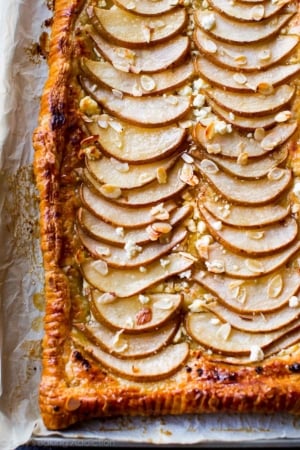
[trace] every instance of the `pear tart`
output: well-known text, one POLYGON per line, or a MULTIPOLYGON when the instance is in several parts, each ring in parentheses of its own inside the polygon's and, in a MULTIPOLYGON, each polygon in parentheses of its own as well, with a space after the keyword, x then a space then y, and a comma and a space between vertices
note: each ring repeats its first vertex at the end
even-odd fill
POLYGON ((299 414, 300 388, 300 268, 299 213, 300 209, 299 98, 300 47, 299 40, 300 9, 296 1, 247 0, 232 2, 223 0, 191 1, 143 0, 97 2, 93 0, 56 0, 48 58, 49 74, 42 97, 39 122, 33 136, 35 153, 34 168, 40 199, 41 246, 44 264, 46 309, 44 321, 43 366, 39 392, 41 414, 47 429, 58 430, 87 419, 127 415, 155 415, 226 412, 285 412, 299 414))

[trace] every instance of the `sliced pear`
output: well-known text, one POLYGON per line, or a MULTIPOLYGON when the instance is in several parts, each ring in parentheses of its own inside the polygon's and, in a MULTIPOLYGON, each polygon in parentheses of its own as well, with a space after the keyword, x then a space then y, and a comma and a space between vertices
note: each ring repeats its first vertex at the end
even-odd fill
POLYGON ((268 42, 261 42, 239 45, 241 44, 229 44, 216 39, 197 27, 194 34, 194 41, 200 51, 215 63, 233 70, 243 70, 243 72, 250 71, 264 70, 288 57, 293 50, 297 45, 300 38, 296 35, 280 35, 268 42))
POLYGON ((97 320, 105 324, 109 327, 118 330, 122 329, 129 334, 134 334, 144 332, 150 332, 163 327, 177 316, 181 308, 183 298, 181 294, 150 294, 120 299, 116 297, 109 302, 102 300, 106 298, 100 291, 93 290, 91 296, 91 308, 97 320))
POLYGON ((153 331, 136 335, 128 334, 121 331, 113 331, 101 323, 97 322, 94 320, 85 325, 84 330, 87 334, 88 338, 103 350, 122 359, 133 358, 141 358, 156 353, 161 350, 164 346, 168 345, 176 332, 178 321, 171 321, 169 322, 158 330, 153 331))
MULTIPOLYGON (((122 191, 122 195, 116 198, 112 198, 112 201, 120 205, 131 207, 136 207, 143 206, 165 201, 176 196, 187 186, 179 177, 181 169, 183 165, 183 161, 179 160, 172 169, 171 168, 167 176, 167 182, 162 184, 157 181, 152 182, 144 186, 137 188, 122 191)), ((84 179, 91 188, 96 189, 101 196, 101 189, 103 185, 99 184, 85 169, 84 174, 84 179)))
POLYGON ((208 0, 211 7, 215 9, 220 13, 225 15, 230 18, 242 21, 259 21, 273 16, 281 10, 284 6, 288 4, 290 0, 284 0, 280 2, 274 3, 270 2, 265 2, 258 5, 254 5, 241 2, 232 4, 226 0, 208 0))
POLYGON ((153 285, 179 273, 183 272, 189 269, 193 264, 192 260, 179 253, 172 253, 167 257, 168 263, 161 264, 159 261, 155 261, 148 265, 146 272, 138 270, 140 268, 128 269, 116 269, 108 270, 108 274, 103 268, 103 260, 86 260, 81 266, 84 278, 93 286, 98 289, 105 292, 112 292, 119 297, 124 298, 141 292, 153 285))
POLYGON ((300 241, 295 241, 294 243, 282 250, 274 254, 268 255, 263 257, 245 258, 245 256, 231 251, 231 250, 216 242, 209 246, 207 262, 211 268, 213 266, 215 261, 222 261, 222 266, 224 269, 224 273, 232 277, 237 277, 247 279, 254 279, 261 275, 273 272, 281 267, 289 261, 292 256, 300 249, 300 241))
POLYGON ((218 297, 223 304, 228 307, 239 313, 248 313, 271 312, 288 305, 289 299, 296 294, 300 286, 300 280, 296 269, 288 269, 284 269, 271 274, 260 277, 254 280, 244 280, 234 279, 227 276, 219 274, 218 276, 210 272, 200 273, 196 273, 192 276, 197 282, 218 297))
MULTIPOLYGON (((82 230, 78 229, 78 235, 82 243, 94 258, 101 259, 107 263, 109 267, 124 268, 129 269, 142 266, 146 266, 152 262, 164 256, 169 252, 186 237, 187 233, 186 228, 181 227, 174 232, 165 243, 155 242, 139 248, 139 250, 132 250, 133 254, 125 249, 115 247, 110 244, 102 243, 86 235, 82 230)), ((134 240, 133 247, 137 246, 134 240)))
POLYGON ((248 178, 260 178, 269 174, 272 169, 279 165, 286 160, 288 153, 287 147, 280 147, 279 149, 266 156, 262 158, 253 158, 248 161, 247 164, 238 164, 237 161, 230 158, 226 158, 211 154, 210 153, 209 158, 213 161, 220 167, 230 174, 236 176, 247 179, 248 178))
POLYGON ((240 115, 244 115, 246 117, 250 117, 253 115, 261 116, 275 112, 285 107, 293 98, 295 91, 295 87, 290 85, 285 84, 274 88, 273 93, 266 95, 259 93, 254 93, 250 95, 246 95, 242 93, 234 92, 229 92, 219 88, 208 88, 205 92, 213 101, 222 107, 240 115))
POLYGON ((215 323, 217 317, 210 312, 206 312, 202 313, 191 313, 187 315, 186 322, 186 327, 189 335, 197 342, 220 353, 231 355, 245 355, 249 354, 254 346, 262 349, 269 345, 274 341, 292 329, 292 325, 287 326, 279 330, 262 333, 249 333, 232 328, 226 323, 215 323), (226 336, 227 326, 229 331, 229 336, 224 339, 224 335, 226 336))
MULTIPOLYGON (((78 212, 78 220, 81 227, 85 232, 93 238, 109 244, 112 244, 121 247, 123 247, 127 240, 134 242, 138 245, 142 245, 151 242, 150 237, 145 228, 145 227, 138 229, 126 229, 122 228, 120 229, 114 226, 104 222, 100 219, 96 217, 85 208, 80 208, 78 212)), ((191 207, 187 206, 180 207, 182 208, 177 208, 170 213, 170 219, 165 223, 169 223, 173 227, 186 218, 191 213, 191 207)))
MULTIPOLYGON (((142 207, 135 209, 117 205, 108 200, 103 197, 96 194, 90 190, 87 186, 83 185, 80 193, 83 204, 88 210, 105 222, 116 226, 134 229, 135 228, 140 228, 158 220, 156 216, 153 213, 152 206, 142 207)), ((176 204, 171 201, 164 203, 163 207, 167 215, 176 208, 176 204)))
POLYGON ((221 221, 226 224, 237 227, 258 227, 267 225, 284 220, 287 216, 289 214, 290 208, 277 204, 272 204, 251 207, 251 214, 250 211, 249 206, 235 205, 229 204, 226 200, 218 199, 216 202, 215 198, 208 198, 201 201, 205 207, 216 219, 221 221))
POLYGON ((264 71, 251 72, 247 73, 242 73, 222 67, 212 62, 208 59, 203 57, 198 57, 196 61, 196 68, 199 73, 203 77, 213 85, 225 88, 230 90, 244 92, 250 92, 257 91, 260 85, 264 83, 271 85, 275 87, 285 82, 299 73, 300 69, 300 63, 283 65, 277 65, 264 71))
POLYGON ((239 203, 245 205, 256 205, 268 203, 278 198, 290 184, 292 177, 291 171, 288 169, 284 169, 278 168, 274 169, 274 177, 271 171, 269 176, 258 179, 249 179, 245 180, 234 177, 226 173, 218 168, 217 164, 208 159, 204 159, 199 163, 195 163, 202 173, 215 188, 218 192, 232 202, 239 203))
POLYGON ((131 189, 143 186, 157 179, 158 170, 168 171, 176 162, 177 156, 172 155, 166 159, 140 165, 135 165, 121 162, 113 158, 102 157, 97 160, 86 159, 86 166, 91 175, 100 183, 108 184, 116 186, 122 189, 131 189))
MULTIPOLYGON (((282 27, 284 27, 293 16, 293 13, 287 14, 279 14, 276 21, 270 18, 259 21, 260 22, 243 23, 242 28, 239 22, 226 17, 214 11, 213 13, 215 22, 214 26, 206 32, 218 39, 231 43, 238 43, 242 44, 247 43, 255 43, 262 40, 268 39, 279 33, 282 27)), ((205 20, 211 13, 211 11, 201 11, 199 10, 195 12, 195 19, 198 26, 205 30, 204 26, 205 20)))
POLYGON ((235 313, 230 309, 217 302, 212 302, 205 306, 210 311, 218 316, 223 322, 227 322, 235 328, 244 331, 252 333, 261 333, 273 331, 288 325, 300 316, 300 308, 293 308, 286 306, 277 311, 269 313, 263 314, 262 313, 244 314, 235 313))
POLYGON ((298 229, 297 223, 295 219, 291 218, 286 219, 284 223, 277 223, 262 227, 250 229, 240 228, 241 229, 224 224, 220 225, 220 221, 216 220, 205 208, 201 208, 201 212, 212 235, 220 242, 234 251, 241 252, 251 256, 264 256, 282 249, 292 243, 295 239, 297 235, 298 229))
POLYGON ((177 88, 189 80, 193 74, 194 70, 192 60, 186 63, 176 67, 174 69, 170 69, 151 75, 130 73, 119 70, 109 63, 100 61, 94 61, 84 58, 82 61, 82 66, 87 74, 89 76, 109 88, 117 90, 124 93, 138 97, 145 95, 162 93, 177 88))
POLYGON ((134 50, 130 50, 125 47, 117 47, 109 41, 105 39, 99 34, 95 32, 93 28, 86 26, 86 32, 95 44, 97 49, 107 61, 109 61, 115 67, 126 72, 141 73, 139 72, 150 73, 155 73, 166 69, 178 63, 184 59, 189 49, 189 41, 187 36, 182 36, 180 35, 160 44, 152 45, 147 48, 135 48, 134 50))
POLYGON ((146 357, 137 359, 133 358, 124 360, 105 352, 97 346, 93 344, 81 333, 77 329, 72 329, 72 339, 75 345, 78 345, 83 352, 90 355, 102 365, 113 372, 125 378, 137 381, 153 381, 162 379, 169 376, 176 371, 183 365, 189 354, 189 348, 187 343, 181 343, 167 346, 157 353, 146 357))
POLYGON ((147 127, 156 127, 162 125, 168 125, 177 121, 184 117, 190 109, 190 98, 186 96, 174 95, 143 97, 134 97, 126 95, 122 96, 114 95, 112 91, 98 86, 96 88, 92 81, 81 76, 81 83, 86 92, 90 95, 109 112, 119 118, 131 123, 147 127))
POLYGON ((212 110, 215 114, 219 116, 228 123, 233 125, 235 128, 239 128, 243 130, 248 130, 252 132, 258 128, 262 128, 267 129, 277 124, 275 118, 277 113, 274 113, 267 115, 259 117, 254 116, 250 117, 241 116, 226 109, 218 105, 211 99, 207 98, 207 102, 209 106, 211 106, 212 110))
POLYGON ((108 40, 127 47, 131 47, 144 46, 149 44, 162 42, 180 33, 186 24, 187 16, 185 8, 179 8, 169 12, 162 14, 158 17, 142 17, 116 7, 109 10, 102 9, 93 7, 94 25, 98 22, 96 26, 99 32, 105 36, 108 40))
POLYGON ((154 2, 153 0, 131 0, 130 2, 127 0, 114 0, 114 3, 121 8, 123 8, 133 13, 150 16, 154 15, 158 15, 169 11, 175 8, 175 6, 171 4, 170 0, 162 0, 154 2))
POLYGON ((173 154, 178 147, 183 143, 186 134, 185 130, 175 125, 165 126, 158 128, 143 128, 134 126, 122 121, 118 121, 119 127, 114 127, 112 122, 108 121, 106 128, 101 128, 97 123, 88 123, 88 129, 92 135, 96 135, 99 143, 104 153, 121 161, 136 164, 143 164, 163 159, 173 154))
POLYGON ((291 137, 295 131, 296 127, 295 121, 287 123, 280 123, 265 133, 264 140, 260 142, 252 137, 248 137, 234 130, 230 133, 222 134, 214 134, 211 138, 209 135, 209 130, 198 122, 193 131, 193 136, 196 141, 209 152, 211 147, 218 149, 218 154, 224 156, 232 158, 238 158, 242 152, 248 157, 246 158, 260 157, 265 155, 273 150, 278 146, 285 143, 287 139, 291 137))

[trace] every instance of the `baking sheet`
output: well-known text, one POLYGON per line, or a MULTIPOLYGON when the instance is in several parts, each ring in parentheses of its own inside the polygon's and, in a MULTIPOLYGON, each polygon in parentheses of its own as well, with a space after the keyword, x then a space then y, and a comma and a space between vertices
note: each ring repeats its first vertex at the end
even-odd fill
POLYGON ((300 444, 300 418, 286 415, 269 415, 212 415, 152 418, 123 418, 91 421, 77 426, 61 433, 53 433, 45 429, 40 417, 38 405, 38 385, 41 371, 40 362, 40 347, 42 335, 43 295, 43 272, 38 237, 38 200, 32 172, 33 151, 31 141, 32 132, 36 124, 39 106, 39 99, 47 73, 45 61, 35 55, 36 45, 42 32, 48 31, 44 22, 52 15, 45 0, 12 0, 0 3, 0 52, 2 60, 0 66, 0 235, 1 248, 0 269, 0 296, 1 314, 0 318, 1 376, 2 394, 0 400, 0 450, 11 450, 31 439, 36 444, 71 446, 109 446, 132 443, 211 445, 218 443, 237 445, 244 443, 273 445, 277 442, 292 446, 300 444))

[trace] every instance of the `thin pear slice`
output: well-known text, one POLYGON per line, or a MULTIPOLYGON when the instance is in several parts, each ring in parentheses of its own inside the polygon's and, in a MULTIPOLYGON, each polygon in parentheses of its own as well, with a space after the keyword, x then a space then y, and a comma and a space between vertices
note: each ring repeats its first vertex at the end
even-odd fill
MULTIPOLYGON (((181 169, 183 165, 183 161, 179 160, 167 175, 167 182, 162 184, 157 181, 152 182, 144 186, 137 188, 122 191, 122 195, 117 198, 113 198, 112 201, 119 205, 124 206, 132 207, 134 208, 147 205, 152 205, 155 203, 162 202, 175 197, 187 186, 179 177, 181 169)), ((100 196, 101 195, 103 185, 99 184, 85 169, 84 174, 84 179, 91 188, 96 189, 100 196)))
MULTIPOLYGON (((148 244, 133 252, 133 254, 119 247, 115 247, 109 244, 101 243, 86 235, 82 230, 78 229, 77 232, 82 243, 94 258, 100 259, 106 262, 109 267, 124 268, 129 269, 142 266, 146 266, 162 257, 172 250, 176 245, 183 241, 187 234, 186 228, 180 227, 179 229, 175 230, 166 243, 157 242, 148 244)), ((135 240, 134 242, 134 248, 136 245, 135 240)))
POLYGON ((203 57, 198 57, 196 61, 196 68, 199 73, 203 77, 213 85, 225 88, 230 90, 244 92, 250 92, 257 91, 260 85, 264 83, 271 85, 275 87, 285 82, 299 73, 300 69, 300 63, 283 65, 277 65, 264 71, 251 72, 247 73, 240 73, 236 71, 225 68, 215 64, 208 59, 203 57))
POLYGON ((209 158, 213 161, 220 167, 230 174, 243 178, 247 179, 248 178, 260 178, 269 174, 272 169, 279 165, 286 160, 288 153, 287 147, 280 147, 279 149, 266 156, 262 158, 253 158, 249 160, 246 164, 238 164, 237 161, 230 158, 226 158, 211 154, 210 153, 209 158))
POLYGON ((276 125, 276 113, 271 114, 259 117, 255 116, 249 117, 242 116, 232 112, 218 105, 211 99, 207 98, 207 102, 209 106, 211 106, 213 112, 218 116, 219 116, 228 123, 233 125, 235 128, 239 128, 243 130, 248 130, 252 132, 258 128, 262 128, 267 129, 275 125, 276 125))
POLYGON ((136 48, 132 51, 125 47, 117 47, 113 44, 105 39, 99 34, 95 32, 93 28, 89 27, 86 27, 86 32, 95 44, 98 51, 108 61, 116 68, 125 72, 142 73, 155 73, 166 69, 178 63, 184 59, 189 49, 189 40, 187 36, 177 36, 161 44, 151 45, 151 47, 145 48, 136 48))
POLYGON ((275 200, 287 189, 292 179, 291 170, 278 168, 273 170, 278 171, 278 175, 273 177, 271 171, 269 176, 258 179, 249 179, 245 180, 234 177, 226 173, 218 168, 217 164, 208 159, 204 159, 199 163, 195 163, 201 172, 221 195, 223 195, 228 201, 245 205, 261 205, 275 200))
POLYGON ((286 306, 277 311, 264 314, 260 313, 254 314, 239 314, 234 312, 230 309, 215 301, 205 305, 207 309, 218 316, 223 322, 227 322, 235 328, 244 331, 252 333, 262 333, 277 330, 286 326, 297 319, 300 315, 300 308, 293 308, 286 306))
POLYGON ((133 47, 142 46, 162 42, 180 33, 186 24, 187 16, 185 8, 179 8, 169 12, 162 14, 158 17, 142 17, 116 7, 108 10, 97 8, 93 8, 94 19, 98 22, 97 27, 98 31, 105 36, 108 40, 127 47, 133 47))
POLYGON ((225 224, 220 225, 220 221, 216 220, 205 208, 201 208, 201 212, 212 235, 220 242, 234 251, 241 252, 251 256, 263 256, 283 249, 294 241, 297 235, 298 229, 297 222, 294 218, 290 217, 283 222, 285 223, 277 223, 262 227, 250 229, 244 228, 239 229, 225 224))
POLYGON ((200 273, 195 273, 193 276, 194 280, 218 297, 221 303, 239 313, 248 313, 271 312, 288 305, 289 299, 296 294, 300 286, 300 279, 296 269, 287 269, 285 268, 274 273, 260 277, 255 280, 244 280, 234 279, 227 276, 219 274, 218 276, 210 272, 200 273))
POLYGON ((193 74, 194 70, 192 60, 186 63, 176 67, 174 69, 170 69, 151 75, 129 73, 116 69, 109 62, 95 61, 84 58, 82 61, 82 66, 88 76, 94 78, 96 82, 99 82, 109 88, 117 90, 126 94, 132 95, 137 97, 146 95, 163 93, 180 86, 189 80, 193 74))
POLYGON ((243 255, 231 251, 231 250, 216 242, 209 246, 207 263, 212 268, 215 262, 216 261, 221 261, 224 269, 224 273, 232 277, 237 277, 247 279, 256 279, 258 276, 271 273, 280 268, 290 260, 300 248, 300 242, 295 241, 294 243, 282 250, 274 254, 261 257, 247 258, 243 255))
POLYGON ((247 158, 260 157, 265 155, 273 150, 278 146, 283 144, 292 136, 296 129, 296 122, 280 123, 265 133, 264 139, 260 142, 251 137, 250 138, 234 130, 230 133, 222 134, 214 134, 211 138, 207 129, 199 123, 194 127, 193 136, 196 141, 209 152, 210 152, 211 145, 215 152, 216 147, 219 155, 232 158, 238 158, 242 152, 247 155, 247 158))
POLYGON ((158 15, 169 11, 175 8, 175 5, 171 4, 170 0, 160 0, 159 2, 151 0, 130 0, 132 1, 124 0, 114 0, 114 3, 121 8, 123 8, 133 13, 150 16, 154 15, 158 15))
MULTIPOLYGON (((78 221, 82 229, 93 238, 100 241, 118 246, 123 247, 127 240, 134 242, 138 245, 142 245, 151 242, 149 234, 147 232, 145 227, 131 230, 131 229, 118 228, 103 221, 96 217, 85 208, 80 208, 78 212, 78 221)), ((186 218, 191 212, 191 207, 187 206, 183 206, 182 208, 177 208, 170 213, 170 219, 165 223, 169 223, 173 227, 186 218)))
POLYGON ((187 333, 197 342, 220 353, 228 355, 245 355, 249 354, 254 346, 262 349, 292 329, 293 325, 287 326, 279 330, 262 333, 249 333, 235 329, 225 322, 218 322, 218 317, 210 312, 204 312, 202 313, 191 313, 187 315, 186 322, 187 333))
MULTIPOLYGON (((115 204, 101 196, 98 195, 91 191, 87 186, 83 185, 80 192, 81 199, 84 206, 92 213, 107 223, 120 227, 131 228, 131 229, 140 228, 158 220, 156 215, 153 212, 152 206, 141 207, 137 209, 120 206, 115 204)), ((161 206, 167 216, 170 212, 176 208, 176 203, 170 201, 161 206)))
POLYGON ((161 350, 164 346, 168 345, 176 332, 178 321, 171 321, 169 322, 158 330, 153 331, 136 335, 128 334, 121 331, 114 331, 102 324, 94 320, 85 325, 84 329, 89 339, 105 351, 122 359, 133 358, 141 358, 155 353, 161 350))
POLYGON ((162 379, 169 376, 176 371, 183 365, 189 354, 189 348, 187 343, 181 343, 167 346, 157 353, 143 358, 121 359, 106 352, 90 342, 84 335, 77 330, 73 328, 72 333, 72 339, 75 345, 78 345, 83 352, 90 355, 103 366, 122 377, 136 381, 153 381, 162 379))
POLYGON ((248 44, 230 44, 218 40, 209 35, 199 28, 196 28, 194 35, 194 42, 202 53, 208 58, 215 62, 215 63, 233 70, 253 71, 264 70, 288 57, 293 50, 297 45, 300 38, 296 35, 280 35, 268 42, 260 42, 248 44))
POLYGON ((168 171, 176 162, 177 156, 172 155, 166 159, 140 165, 135 165, 121 162, 113 158, 102 157, 97 160, 86 159, 86 166, 91 175, 100 183, 108 184, 116 186, 122 189, 131 189, 143 186, 157 179, 158 170, 168 171))
POLYGON ((235 205, 230 204, 225 200, 220 199, 216 200, 210 197, 209 199, 200 200, 207 210, 217 219, 228 225, 238 227, 258 227, 267 225, 284 220, 287 216, 289 214, 290 208, 277 204, 272 203, 267 205, 251 207, 251 214, 250 211, 249 206, 235 205))
POLYGON ((259 5, 255 5, 244 3, 237 3, 232 4, 226 0, 208 0, 211 7, 230 18, 237 20, 244 21, 259 21, 273 16, 277 13, 286 5, 291 1, 289 0, 285 0, 277 3, 272 3, 271 1, 262 3, 259 5))
POLYGON ((116 269, 108 270, 108 274, 103 268, 105 263, 101 260, 86 260, 81 266, 84 278, 93 286, 99 290, 106 292, 112 292, 119 297, 123 298, 137 294, 154 285, 172 276, 176 275, 189 269, 193 264, 192 260, 179 253, 173 253, 168 256, 168 264, 162 264, 157 260, 148 265, 146 272, 140 271, 139 268, 130 269, 116 269))
POLYGON ((184 117, 190 109, 190 98, 186 96, 175 95, 138 97, 134 97, 126 95, 120 97, 109 90, 93 84, 92 80, 81 77, 81 84, 86 91, 90 95, 109 112, 119 118, 131 123, 147 127, 155 127, 168 125, 177 121, 184 117))
POLYGON ((104 153, 121 161, 136 164, 141 164, 148 163, 163 159, 173 154, 178 147, 183 143, 186 134, 185 130, 176 125, 164 126, 157 128, 143 128, 134 126, 122 121, 118 121, 119 127, 114 127, 109 120, 106 128, 101 128, 97 123, 89 123, 88 128, 91 134, 97 136, 97 139, 104 153), (123 131, 119 132, 119 128, 123 131))
POLYGON ((222 107, 240 115, 247 117, 251 117, 253 115, 263 116, 272 112, 275 112, 285 107, 293 98, 295 91, 295 87, 290 85, 285 84, 274 88, 273 93, 266 95, 259 93, 254 93, 250 95, 246 95, 242 93, 234 92, 229 92, 220 88, 208 88, 205 92, 213 101, 222 107))
POLYGON ((91 308, 96 319, 111 328, 115 328, 117 332, 120 329, 129 334, 133 334, 153 331, 161 328, 176 317, 180 311, 183 298, 181 294, 153 294, 137 296, 121 299, 114 297, 109 301, 105 301, 105 294, 93 289, 91 296, 91 308))
MULTIPOLYGON (((215 24, 207 33, 218 39, 231 43, 238 43, 242 44, 249 43, 256 43, 263 40, 268 39, 279 33, 282 27, 284 27, 293 16, 293 13, 287 14, 279 14, 276 21, 271 18, 265 19, 258 22, 244 23, 242 25, 237 21, 226 17, 214 11, 215 24)), ((211 14, 211 11, 201 11, 199 10, 195 12, 195 19, 198 26, 205 30, 203 23, 205 23, 205 19, 211 14)))

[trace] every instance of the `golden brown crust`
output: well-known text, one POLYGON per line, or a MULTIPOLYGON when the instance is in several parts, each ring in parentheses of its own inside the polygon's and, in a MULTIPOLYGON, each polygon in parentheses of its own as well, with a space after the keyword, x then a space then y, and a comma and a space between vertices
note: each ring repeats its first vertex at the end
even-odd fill
MULTIPOLYGON (((35 153, 34 168, 40 196, 40 215, 41 245, 44 260, 46 309, 44 322, 45 332, 43 343, 43 372, 40 387, 40 406, 43 419, 48 429, 63 429, 75 423, 89 418, 119 416, 123 414, 152 416, 164 414, 231 412, 285 412, 300 414, 300 352, 287 352, 281 356, 276 355, 256 363, 231 365, 202 351, 191 348, 188 359, 174 374, 160 381, 138 382, 124 380, 103 367, 97 360, 78 345, 74 348, 71 337, 72 324, 84 320, 88 306, 87 300, 82 294, 82 277, 76 264, 69 264, 79 247, 77 239, 73 232, 77 209, 80 203, 76 191, 78 183, 73 170, 82 166, 82 160, 76 158, 83 132, 79 130, 79 122, 70 93, 78 94, 81 89, 73 84, 77 69, 72 60, 76 51, 74 47, 74 27, 84 0, 56 0, 49 59, 49 75, 42 98, 39 124, 33 138, 35 153)), ((298 163, 299 153, 294 137, 289 158, 295 174, 299 175, 298 163)))

